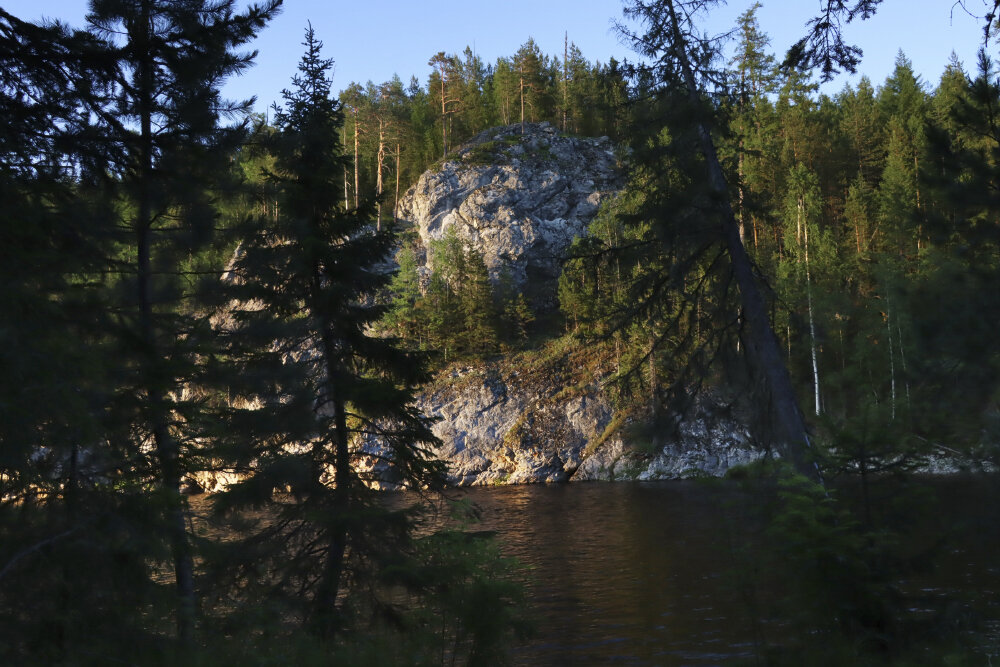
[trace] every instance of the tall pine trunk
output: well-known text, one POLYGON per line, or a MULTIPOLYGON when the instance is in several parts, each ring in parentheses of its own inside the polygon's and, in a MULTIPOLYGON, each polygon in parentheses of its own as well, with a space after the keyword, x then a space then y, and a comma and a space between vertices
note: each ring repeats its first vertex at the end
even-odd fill
POLYGON ((521 134, 524 135, 525 125, 525 117, 524 113, 525 105, 524 84, 523 64, 519 68, 519 74, 520 72, 519 81, 520 105, 520 114, 521 134))
POLYGON ((384 122, 380 117, 379 122, 379 133, 378 148, 376 157, 377 161, 377 175, 376 182, 377 204, 376 203, 377 211, 376 229, 381 231, 382 209, 383 179, 383 168, 385 160, 384 137, 384 122))
POLYGON ((798 211, 803 230, 803 236, 807 305, 810 335, 810 346, 814 388, 814 409, 817 416, 821 415, 820 384, 820 378, 818 365, 817 340, 811 286, 811 271, 809 253, 808 221, 803 221, 804 202, 800 196, 798 204, 798 211))
MULTIPOLYGON (((355 208, 359 207, 359 126, 359 114, 356 108, 354 112, 355 121, 354 126, 354 180, 355 208)), ((348 203, 345 200, 345 205, 348 203)))
POLYGON ((567 130, 568 106, 568 30, 564 34, 564 50, 562 86, 563 99, 562 120, 562 130, 565 134, 567 130))
POLYGON ((393 212, 393 221, 396 222, 398 217, 398 206, 400 183, 400 143, 396 142, 395 161, 395 190, 393 212))

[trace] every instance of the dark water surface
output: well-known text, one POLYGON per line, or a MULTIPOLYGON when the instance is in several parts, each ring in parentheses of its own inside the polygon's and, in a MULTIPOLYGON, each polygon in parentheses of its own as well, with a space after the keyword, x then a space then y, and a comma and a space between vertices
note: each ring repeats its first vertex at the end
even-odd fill
MULTIPOLYGON (((598 483, 475 488, 457 494, 474 502, 482 512, 482 528, 496 531, 506 554, 517 558, 528 568, 529 596, 538 634, 525 644, 511 649, 515 665, 661 665, 665 666, 753 664, 754 648, 752 619, 734 581, 737 545, 731 544, 735 532, 718 499, 720 489, 695 482, 664 482, 656 483, 598 483)), ((1000 528, 994 503, 997 494, 979 481, 947 478, 925 482, 935 490, 934 508, 926 529, 917 530, 930 540, 941 529, 952 530, 948 547, 931 577, 909 582, 929 595, 978 596, 994 620, 1000 617, 1000 528)))

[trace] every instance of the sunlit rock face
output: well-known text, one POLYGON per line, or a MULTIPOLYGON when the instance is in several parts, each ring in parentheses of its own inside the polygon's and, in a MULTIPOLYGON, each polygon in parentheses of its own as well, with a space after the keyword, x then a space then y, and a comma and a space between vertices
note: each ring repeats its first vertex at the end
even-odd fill
POLYGON ((442 443, 435 453, 449 465, 448 482, 456 486, 534 483, 571 481, 656 480, 722 475, 733 466, 750 463, 765 454, 755 444, 745 426, 713 395, 696 402, 689 414, 671 431, 651 434, 655 442, 642 444, 628 436, 628 423, 613 424, 613 409, 599 387, 599 377, 591 384, 577 384, 569 366, 519 367, 515 364, 493 363, 451 369, 420 396, 418 406, 426 415, 440 419, 433 428, 442 443))
POLYGON ((603 202, 623 188, 622 172, 609 138, 583 138, 563 135, 548 123, 527 124, 522 135, 520 124, 485 131, 449 155, 447 159, 425 173, 400 201, 397 217, 415 227, 425 248, 452 229, 465 245, 481 253, 494 280, 506 269, 519 288, 528 290, 535 301, 551 300, 566 250, 574 238, 584 233, 603 202))

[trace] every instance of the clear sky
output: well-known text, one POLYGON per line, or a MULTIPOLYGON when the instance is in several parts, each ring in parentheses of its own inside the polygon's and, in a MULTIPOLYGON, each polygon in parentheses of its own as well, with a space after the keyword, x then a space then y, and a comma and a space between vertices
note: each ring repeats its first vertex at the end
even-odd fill
MULTIPOLYGON (((258 38, 253 47, 259 50, 256 66, 248 74, 226 86, 225 93, 232 98, 258 97, 258 109, 263 110, 288 86, 302 52, 301 41, 308 20, 325 46, 325 56, 335 59, 334 89, 344 89, 351 81, 383 83, 397 73, 406 84, 413 74, 424 84, 429 73, 428 58, 440 51, 459 54, 468 45, 487 63, 512 54, 531 36, 545 54, 562 56, 565 31, 589 61, 635 59, 635 55, 619 40, 612 23, 622 18, 622 0, 354 0, 286 0, 283 11, 258 38)), ((892 70, 897 52, 902 48, 926 84, 935 85, 954 50, 968 71, 975 69, 976 52, 982 40, 981 21, 968 13, 983 15, 987 0, 964 0, 967 12, 953 0, 885 0, 875 18, 847 26, 849 41, 862 47, 865 53, 860 70, 878 87, 892 70)), ((820 6, 820 0, 764 0, 757 16, 762 30, 772 38, 772 49, 780 57, 788 46, 803 35, 805 23, 820 6)), ((84 0, 0 0, 3 9, 22 19, 58 18, 74 26, 83 26, 88 3, 84 0)), ((750 6, 750 0, 733 0, 713 13, 706 28, 719 33, 732 27, 736 17, 750 6)), ((822 89, 831 95, 859 77, 840 77, 822 89)))

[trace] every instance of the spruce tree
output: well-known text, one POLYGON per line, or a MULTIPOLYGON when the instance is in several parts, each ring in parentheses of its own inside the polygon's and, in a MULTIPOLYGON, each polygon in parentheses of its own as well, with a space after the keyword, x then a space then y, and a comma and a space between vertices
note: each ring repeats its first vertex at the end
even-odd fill
POLYGON ((377 335, 373 328, 387 310, 376 302, 393 277, 383 266, 396 241, 390 226, 376 229, 372 200, 351 208, 343 198, 342 178, 350 159, 338 151, 343 121, 340 105, 330 94, 331 60, 321 58, 321 45, 311 27, 306 31, 305 50, 291 89, 283 91, 284 106, 276 108, 274 137, 266 144, 276 163, 268 178, 280 208, 277 217, 254 219, 229 273, 234 307, 223 328, 242 379, 228 386, 231 439, 218 453, 220 460, 234 462, 243 478, 217 500, 220 512, 267 506, 277 518, 239 545, 245 574, 265 592, 265 607, 282 609, 274 623, 298 620, 319 637, 330 638, 349 624, 343 593, 348 582, 347 597, 364 596, 366 568, 390 551, 407 526, 399 514, 378 509, 371 488, 390 482, 419 488, 436 484, 439 467, 429 460, 426 447, 435 441, 428 422, 413 407, 412 387, 424 377, 420 358, 401 350, 396 339, 377 335), (257 580, 262 562, 268 574, 257 580), (361 465, 374 459, 374 468, 361 465))
POLYGON ((883 141, 884 123, 878 108, 873 87, 867 77, 862 77, 856 90, 848 87, 838 96, 837 101, 841 110, 840 129, 849 141, 852 160, 865 187, 872 189, 877 185, 884 158, 884 148, 883 141))

